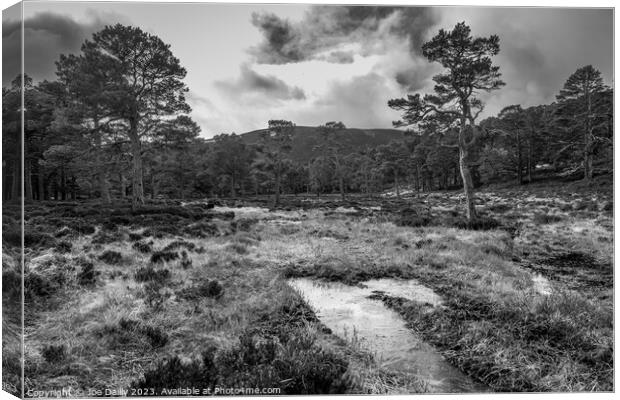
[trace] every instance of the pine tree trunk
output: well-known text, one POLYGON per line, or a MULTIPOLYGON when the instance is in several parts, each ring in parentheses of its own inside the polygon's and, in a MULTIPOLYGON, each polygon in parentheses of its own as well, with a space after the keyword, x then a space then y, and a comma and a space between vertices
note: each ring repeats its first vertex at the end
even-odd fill
POLYGON ((153 200, 156 198, 157 194, 157 188, 155 178, 155 174, 154 170, 151 170, 150 182, 151 184, 151 199, 153 200))
POLYGON ((24 169, 25 167, 24 174, 24 190, 25 200, 28 201, 32 201, 33 199, 32 183, 31 166, 31 161, 29 160, 25 160, 24 163, 24 169))
POLYGON ((45 189, 43 168, 38 159, 37 161, 37 172, 38 200, 41 201, 45 199, 45 189))
POLYGON ((66 178, 65 174, 64 167, 61 168, 60 185, 61 198, 64 202, 66 199, 66 193, 67 195, 66 188, 66 178))
POLYGON ((593 161, 591 152, 590 148, 590 144, 588 144, 584 152, 584 181, 589 183, 592 179, 593 175, 593 161))
POLYGON ((180 199, 184 199, 184 195, 185 185, 183 173, 179 174, 179 197, 180 199))
POLYGON ((416 174, 415 178, 416 186, 416 192, 420 192, 422 186, 420 181, 421 177, 421 173, 419 164, 416 163, 416 174))
POLYGON ((21 196, 21 162, 19 158, 14 161, 13 173, 11 193, 11 201, 18 202, 21 196))
POLYGON ((468 157, 470 148, 473 144, 476 137, 475 126, 473 126, 473 120, 468 102, 464 101, 462 104, 463 115, 460 119, 460 126, 458 138, 459 154, 459 166, 463 182, 463 186, 466 203, 466 214, 468 222, 472 223, 477 219, 477 215, 475 207, 474 187, 470 165, 468 165, 468 157), (472 131, 472 139, 468 142, 465 136, 466 134, 467 127, 466 123, 469 118, 470 124, 471 122, 470 128, 472 131))
POLYGON ((50 200, 50 182, 46 180, 44 180, 43 189, 43 199, 46 200, 50 200))
POLYGON ((345 192, 344 183, 344 179, 341 174, 339 178, 339 183, 341 198, 342 201, 345 201, 345 192))
POLYGON ((521 142, 521 138, 519 129, 516 130, 517 140, 517 158, 518 156, 517 163, 517 184, 520 185, 523 183, 522 174, 523 167, 522 164, 522 155, 521 142))
POLYGON ((585 98, 587 107, 586 120, 586 128, 584 134, 584 181, 588 183, 592 180, 593 173, 592 148, 592 142, 591 138, 592 132, 592 123, 591 96, 590 92, 589 87, 586 82, 585 94, 585 98))
POLYGON ((121 195, 121 197, 123 200, 126 196, 126 179, 123 173, 119 173, 120 189, 121 195))
POLYGON ((532 138, 528 139, 528 146, 527 163, 527 167, 528 183, 531 183, 532 179, 532 143, 531 139, 532 138))
POLYGON ((236 198, 235 185, 236 182, 235 181, 234 173, 232 174, 231 175, 231 192, 230 190, 231 196, 232 198, 236 198))
POLYGON ((592 179, 592 123, 591 119, 592 113, 592 105, 590 99, 590 94, 588 90, 586 93, 586 98, 588 109, 586 116, 586 127, 583 140, 584 142, 583 157, 584 175, 583 180, 589 183, 592 179))
POLYGON ((99 185, 101 201, 105 204, 111 204, 111 199, 107 179, 106 171, 102 161, 102 142, 101 133, 97 130, 95 139, 96 141, 96 154, 97 176, 99 185))
POLYGON ((274 202, 274 206, 278 206, 280 203, 280 190, 281 170, 280 164, 281 163, 277 162, 275 174, 275 191, 274 202))
POLYGON ((138 134, 137 117, 130 120, 130 137, 133 160, 132 165, 132 210, 144 205, 143 177, 142 175, 143 171, 141 148, 141 142, 138 134))
POLYGON ((3 198, 1 199, 4 201, 10 200, 10 192, 8 189, 8 184, 10 176, 11 175, 4 175, 7 171, 4 161, 2 171, 3 174, 2 179, 3 198))
POLYGON ((72 200, 76 200, 77 196, 76 188, 77 188, 76 180, 75 176, 72 176, 71 181, 71 192, 70 190, 71 198, 72 200))
POLYGON ((467 162, 467 157, 468 153, 464 146, 459 146, 459 164, 461 175, 463 181, 463 185, 466 202, 466 213, 468 221, 472 222, 476 220, 477 216, 475 208, 474 198, 473 183, 470 168, 467 162))

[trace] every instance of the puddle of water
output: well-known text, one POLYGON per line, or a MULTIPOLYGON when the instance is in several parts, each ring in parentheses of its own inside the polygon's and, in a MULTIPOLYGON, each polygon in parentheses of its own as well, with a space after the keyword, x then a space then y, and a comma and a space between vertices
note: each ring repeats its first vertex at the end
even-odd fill
POLYGON ((305 278, 289 280, 289 284, 300 293, 315 311, 320 320, 338 336, 350 341, 355 340, 365 349, 374 354, 378 363, 385 368, 418 376, 427 382, 431 392, 446 393, 479 392, 488 392, 488 388, 467 376, 446 362, 440 354, 431 346, 424 342, 406 327, 404 320, 394 311, 387 308, 382 302, 367 298, 375 290, 380 290, 390 295, 403 297, 432 304, 440 304, 441 299, 429 289, 413 281, 402 281, 390 279, 373 280, 364 282, 364 288, 345 285, 340 283, 324 283, 305 278))

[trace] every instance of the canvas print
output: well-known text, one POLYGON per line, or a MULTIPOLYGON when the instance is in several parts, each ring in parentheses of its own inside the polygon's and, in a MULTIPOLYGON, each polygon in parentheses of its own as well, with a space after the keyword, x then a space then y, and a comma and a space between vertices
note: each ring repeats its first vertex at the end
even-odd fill
POLYGON ((2 389, 20 398, 251 395, 291 395, 540 392, 614 392, 613 146, 614 134, 613 8, 467 7, 356 5, 25 1, 3 10, 2 123, 2 389))

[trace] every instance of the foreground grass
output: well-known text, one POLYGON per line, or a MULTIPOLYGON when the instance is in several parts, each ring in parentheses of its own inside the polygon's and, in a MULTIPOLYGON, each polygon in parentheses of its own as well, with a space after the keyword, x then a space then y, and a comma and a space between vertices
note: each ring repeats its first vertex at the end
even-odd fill
MULTIPOLYGON (((349 207, 326 209, 302 208, 272 211, 251 207, 205 211, 196 205, 156 207, 137 215, 72 204, 30 210, 26 283, 26 387, 38 390, 60 386, 78 389, 116 387, 153 387, 157 390, 185 385, 212 388, 219 386, 278 387, 285 393, 412 393, 426 390, 422 381, 380 368, 369 354, 331 335, 297 294, 284 283, 285 278, 299 276, 356 284, 371 278, 390 277, 418 280, 444 297, 444 305, 436 309, 399 298, 376 296, 401 314, 426 341, 433 343, 452 364, 498 391, 558 391, 611 390, 613 386, 613 290, 605 276, 611 272, 612 224, 611 214, 562 204, 553 199, 522 196, 517 202, 518 212, 506 212, 506 205, 515 198, 487 193, 483 213, 502 222, 495 229, 472 231, 450 226, 458 204, 458 195, 428 196, 425 205, 442 226, 399 226, 399 216, 349 207), (550 278, 551 295, 542 292, 535 277, 540 273, 550 278)), ((434 221, 407 213, 407 221, 426 225, 434 221)))
POLYGON ((22 324, 21 289, 21 267, 19 261, 19 254, 13 249, 3 246, 2 262, 4 274, 3 278, 2 299, 2 374, 3 390, 4 390, 16 396, 21 396, 21 330, 22 324))
POLYGON ((373 224, 344 218, 310 219, 303 230, 289 229, 290 238, 274 240, 260 256, 275 261, 285 259, 292 261, 282 269, 286 277, 310 276, 326 280, 356 284, 371 278, 389 277, 414 278, 441 294, 446 301, 445 307, 434 309, 407 300, 379 296, 387 305, 396 309, 423 338, 437 347, 451 363, 498 391, 608 391, 613 389, 613 316, 611 267, 612 244, 611 215, 540 210, 535 203, 529 213, 524 213, 517 233, 501 230, 467 231, 445 227, 399 228, 390 223, 373 224), (542 271, 551 279, 552 295, 541 292, 535 278, 542 271), (531 218, 545 211, 559 217, 547 224, 537 224, 531 218), (538 269, 524 268, 536 264, 538 269))
MULTIPOLYGON (((27 247, 26 304, 27 319, 25 345, 25 390, 43 391, 63 386, 87 394, 108 388, 152 388, 155 394, 164 395, 164 389, 191 387, 212 391, 218 388, 278 388, 282 394, 423 392, 425 385, 417 379, 381 369, 370 355, 331 335, 297 294, 284 282, 277 264, 267 262, 254 254, 262 247, 262 229, 280 222, 269 220, 274 217, 262 210, 256 218, 242 215, 232 221, 229 213, 218 212, 207 218, 207 214, 191 223, 184 217, 171 227, 136 218, 118 225, 93 222, 80 226, 81 231, 67 226, 44 226, 45 218, 54 219, 53 214, 34 216, 40 231, 50 236, 27 247), (209 220, 209 228, 201 228, 202 239, 182 231, 197 224, 205 225, 204 218, 209 220)), ((167 225, 173 220, 164 215, 167 225)))
MULTIPOLYGON (((577 286, 585 290, 579 291, 569 288, 581 277, 573 275, 569 286, 562 281, 552 282, 553 292, 550 296, 539 292, 532 274, 513 261, 515 252, 509 235, 501 231, 463 232, 442 228, 419 228, 415 230, 404 230, 386 225, 368 228, 368 234, 357 238, 357 242, 368 243, 367 247, 355 253, 355 247, 346 248, 345 254, 323 250, 322 259, 317 262, 300 263, 285 270, 286 276, 309 276, 355 284, 371 278, 388 277, 415 278, 444 297, 445 307, 434 309, 402 299, 380 297, 387 305, 396 309, 423 338, 436 346, 449 361, 470 375, 487 384, 496 391, 570 391, 613 390, 613 309, 610 296, 593 296, 591 288, 585 289, 583 282, 577 286)), ((588 277, 602 272, 597 268, 583 273, 588 277)), ((580 265, 576 268, 588 269, 590 265, 580 265)), ((351 229, 364 231, 363 226, 351 229)), ((343 226, 339 231, 349 230, 343 226)))

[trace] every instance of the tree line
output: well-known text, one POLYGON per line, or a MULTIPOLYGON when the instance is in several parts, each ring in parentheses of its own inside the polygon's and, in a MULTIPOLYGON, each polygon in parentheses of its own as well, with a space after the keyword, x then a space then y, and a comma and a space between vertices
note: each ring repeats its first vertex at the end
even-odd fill
POLYGON ((135 27, 119 25, 107 26, 84 42, 79 55, 61 55, 57 63, 57 80, 35 83, 26 75, 16 77, 11 86, 3 88, 3 179, 4 201, 20 199, 21 89, 24 96, 24 196, 26 201, 96 198, 107 204, 115 198, 130 199, 134 207, 142 206, 147 198, 173 197, 178 198, 272 194, 276 205, 282 193, 317 195, 335 192, 344 200, 351 191, 372 196, 392 187, 396 196, 400 196, 403 187, 416 191, 464 188, 469 220, 475 219, 474 189, 484 183, 513 181, 517 184, 531 183, 539 169, 574 171, 590 181, 596 168, 611 170, 613 157, 613 90, 604 84, 600 72, 590 65, 577 69, 567 80, 553 103, 524 108, 520 105, 507 106, 498 115, 478 121, 484 107, 479 95, 501 89, 504 85, 498 68, 490 58, 499 53, 499 37, 474 38, 466 23, 458 23, 452 31, 442 30, 422 47, 425 58, 443 65, 443 72, 434 77, 434 92, 390 100, 388 106, 402 113, 402 119, 393 124, 406 129, 402 139, 381 146, 352 150, 339 141, 339 133, 346 128, 342 122, 332 121, 318 127, 320 134, 319 156, 303 163, 290 157, 296 124, 285 120, 269 120, 258 143, 250 144, 237 134, 221 134, 208 140, 199 136, 201 130, 188 114, 191 110, 186 101, 185 70, 164 41, 135 27))

